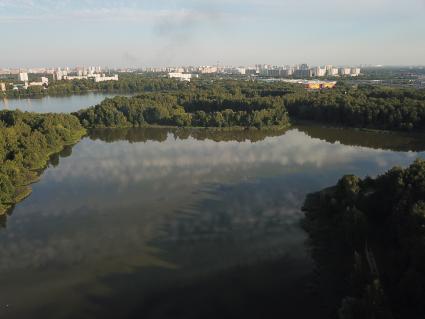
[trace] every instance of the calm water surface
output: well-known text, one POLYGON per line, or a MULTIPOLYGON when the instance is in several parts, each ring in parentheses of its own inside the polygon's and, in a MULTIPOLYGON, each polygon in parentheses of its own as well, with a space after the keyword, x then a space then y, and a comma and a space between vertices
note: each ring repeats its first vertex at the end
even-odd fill
POLYGON ((0 99, 0 110, 8 109, 11 110, 19 109, 23 111, 28 111, 41 113, 54 112, 70 113, 99 103, 107 97, 111 98, 118 94, 92 93, 82 95, 76 95, 61 97, 56 97, 48 96, 41 98, 31 98, 9 99, 0 99))
POLYGON ((313 265, 305 245, 306 235, 298 224, 303 215, 300 210, 306 194, 334 184, 344 174, 377 175, 396 165, 406 166, 418 157, 425 157, 425 144, 420 136, 390 134, 302 126, 283 132, 220 132, 154 129, 96 130, 71 149, 63 150, 61 159, 53 158, 52 164, 44 173, 40 182, 33 186, 33 195, 16 207, 0 229, 0 318, 236 318, 242 316, 256 318, 272 317, 289 318, 309 318, 321 312, 318 299, 310 287, 313 265))

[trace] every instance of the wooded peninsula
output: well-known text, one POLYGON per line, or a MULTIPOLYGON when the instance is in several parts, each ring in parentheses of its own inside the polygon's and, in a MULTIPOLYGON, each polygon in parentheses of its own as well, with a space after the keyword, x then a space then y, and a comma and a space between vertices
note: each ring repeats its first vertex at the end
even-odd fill
POLYGON ((28 185, 37 180, 40 170, 46 166, 51 155, 62 150, 64 146, 73 144, 79 141, 86 132, 75 116, 64 114, 40 114, 17 111, 0 111, 0 118, 0 215, 5 213, 6 210, 29 195, 31 190, 28 185))

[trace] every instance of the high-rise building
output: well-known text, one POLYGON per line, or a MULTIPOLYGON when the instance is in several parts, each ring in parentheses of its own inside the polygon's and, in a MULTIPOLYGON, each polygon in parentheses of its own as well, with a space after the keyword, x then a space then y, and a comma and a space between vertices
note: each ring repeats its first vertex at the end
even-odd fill
POLYGON ((6 84, 1 82, 0 83, 0 90, 1 92, 5 92, 6 90, 6 84))
POLYGON ((19 75, 19 80, 23 82, 29 81, 28 80, 28 73, 24 72, 20 72, 19 75))
POLYGON ((332 68, 330 75, 333 76, 338 76, 339 71, 338 68, 332 68))
POLYGON ((309 70, 309 76, 312 77, 321 77, 326 75, 326 69, 322 69, 321 67, 314 67, 309 70))
POLYGON ((60 68, 54 72, 53 75, 53 80, 57 81, 61 81, 63 79, 64 75, 65 75, 63 71, 62 72, 60 68))
POLYGON ((351 73, 351 68, 340 68, 339 71, 339 75, 344 76, 349 76, 351 73))
POLYGON ((327 75, 332 75, 333 66, 331 65, 327 65, 325 66, 326 74, 327 75))
POLYGON ((285 68, 287 69, 282 70, 282 76, 285 77, 292 76, 294 72, 294 69, 290 67, 285 68))
POLYGON ((359 76, 361 71, 360 68, 351 68, 351 70, 350 75, 353 76, 359 76))
POLYGON ((299 70, 309 70, 309 65, 307 64, 302 64, 299 66, 299 70))

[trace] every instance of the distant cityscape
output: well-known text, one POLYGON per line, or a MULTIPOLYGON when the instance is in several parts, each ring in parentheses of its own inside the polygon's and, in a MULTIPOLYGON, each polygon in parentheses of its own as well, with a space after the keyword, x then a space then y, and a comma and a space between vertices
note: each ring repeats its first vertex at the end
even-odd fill
POLYGON ((41 68, 19 69, 0 69, 0 76, 12 76, 17 82, 7 82, 9 83, 0 82, 0 91, 5 92, 8 84, 14 90, 25 89, 36 86, 47 88, 49 84, 49 80, 48 76, 50 75, 53 81, 72 80, 93 80, 94 82, 117 81, 119 80, 118 74, 106 74, 101 67, 94 67, 93 66, 86 68, 87 67, 63 68, 41 68), (38 81, 29 81, 29 74, 40 75, 37 77, 38 81))
POLYGON ((312 67, 307 64, 300 64, 292 66, 288 65, 284 66, 274 66, 266 64, 260 64, 250 67, 238 67, 204 66, 174 67, 156 68, 148 68, 142 69, 146 72, 159 73, 192 74, 218 74, 241 75, 254 76, 277 77, 297 77, 301 78, 310 77, 320 77, 359 76, 361 73, 361 68, 357 67, 335 67, 331 65, 319 66, 314 66, 312 67))
MULTIPOLYGON (((357 67, 336 67, 332 65, 318 66, 311 66, 304 64, 280 66, 276 66, 265 64, 258 64, 250 67, 218 66, 191 66, 169 67, 150 67, 138 69, 103 69, 99 66, 82 67, 46 68, 18 68, 10 69, 6 68, 0 69, 0 76, 10 80, 6 83, 0 81, 0 91, 6 91, 8 86, 15 90, 24 89, 34 86, 44 87, 47 88, 49 84, 49 76, 53 81, 92 80, 95 82, 118 81, 119 77, 118 73, 127 72, 135 72, 163 74, 171 78, 175 78, 184 81, 189 81, 202 75, 215 74, 254 77, 258 77, 302 79, 309 78, 336 77, 356 77, 361 75, 361 68, 357 67), (33 81, 29 81, 29 74, 39 75, 33 81), (16 81, 10 81, 11 78, 16 81)), ((304 81, 303 84, 310 85, 314 88, 321 84, 318 82, 309 83, 304 81)))
MULTIPOLYGON (((50 68, 0 68, 0 92, 12 90, 25 90, 31 87, 49 88, 49 82, 80 80, 87 80, 95 82, 118 81, 120 73, 153 74, 160 77, 167 77, 189 82, 196 77, 216 75, 220 77, 233 76, 239 78, 255 79, 256 78, 269 81, 277 80, 304 85, 308 89, 334 88, 338 79, 343 79, 352 83, 374 84, 401 85, 417 87, 425 87, 425 75, 420 71, 416 73, 409 71, 409 67, 405 67, 400 75, 401 79, 406 79, 406 81, 397 81, 395 77, 377 80, 370 78, 370 68, 377 70, 385 68, 381 66, 335 66, 331 65, 317 66, 311 66, 305 63, 296 65, 275 66, 267 64, 259 64, 252 66, 222 66, 218 64, 214 66, 188 66, 166 67, 126 68, 112 68, 96 66, 83 67, 85 66, 50 68), (358 80, 354 79, 361 76, 358 80)), ((417 67, 421 71, 424 67, 417 67)))

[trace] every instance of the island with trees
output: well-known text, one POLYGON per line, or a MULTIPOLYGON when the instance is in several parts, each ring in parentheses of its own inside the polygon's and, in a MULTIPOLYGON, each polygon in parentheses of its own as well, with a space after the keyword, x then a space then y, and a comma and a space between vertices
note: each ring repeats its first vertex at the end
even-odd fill
POLYGON ((317 284, 324 303, 334 307, 333 317, 342 319, 373 318, 379 319, 400 318, 409 318, 414 319, 425 318, 425 273, 425 160, 416 160, 411 166, 405 169, 397 167, 378 177, 361 179, 353 175, 345 176, 333 187, 308 196, 304 205, 305 215, 303 226, 308 233, 312 255, 317 264, 318 276, 317 284))
POLYGON ((0 215, 5 214, 9 208, 29 195, 31 190, 28 185, 37 180, 41 169, 46 166, 51 155, 61 151, 65 146, 75 144, 86 132, 75 116, 67 114, 40 114, 17 111, 0 111, 0 215))

